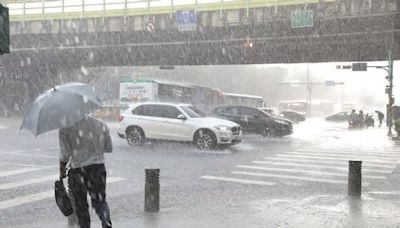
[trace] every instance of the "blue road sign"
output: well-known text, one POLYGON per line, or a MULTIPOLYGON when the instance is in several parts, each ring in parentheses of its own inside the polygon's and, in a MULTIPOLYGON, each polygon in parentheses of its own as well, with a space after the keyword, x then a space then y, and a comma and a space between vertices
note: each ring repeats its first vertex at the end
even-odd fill
POLYGON ((335 86, 336 84, 336 82, 334 81, 325 81, 325 86, 335 86))
POLYGON ((176 20, 177 26, 179 31, 191 31, 196 30, 197 26, 197 16, 195 10, 177 10, 176 13, 176 20))

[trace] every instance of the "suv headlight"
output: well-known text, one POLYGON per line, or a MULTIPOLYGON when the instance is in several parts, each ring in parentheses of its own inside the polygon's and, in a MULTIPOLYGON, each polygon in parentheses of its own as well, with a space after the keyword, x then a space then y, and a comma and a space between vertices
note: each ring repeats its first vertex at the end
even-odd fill
POLYGON ((219 126, 215 126, 216 129, 220 131, 231 131, 231 127, 220 125, 219 126))

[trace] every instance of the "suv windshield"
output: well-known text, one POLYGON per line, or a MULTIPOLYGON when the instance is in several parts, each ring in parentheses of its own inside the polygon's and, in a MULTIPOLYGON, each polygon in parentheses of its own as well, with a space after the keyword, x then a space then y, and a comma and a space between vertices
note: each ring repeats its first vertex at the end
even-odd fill
POLYGON ((191 118, 202 118, 207 116, 207 115, 195 107, 193 106, 180 106, 181 109, 191 118))

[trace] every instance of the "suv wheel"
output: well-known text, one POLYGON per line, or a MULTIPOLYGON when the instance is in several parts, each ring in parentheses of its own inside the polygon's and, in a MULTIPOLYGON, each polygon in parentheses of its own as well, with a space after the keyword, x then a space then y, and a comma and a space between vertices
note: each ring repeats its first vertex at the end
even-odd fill
POLYGON ((137 127, 131 127, 127 129, 127 140, 129 145, 134 146, 138 146, 142 144, 143 144, 145 137, 143 132, 141 128, 137 127))
POLYGON ((213 132, 212 132, 209 130, 200 130, 195 134, 194 141, 195 144, 199 149, 204 150, 210 150, 215 149, 217 145, 217 141, 216 137, 213 132))
POLYGON ((264 127, 266 128, 262 129, 261 134, 265 137, 275 137, 276 135, 276 130, 274 128, 264 127))

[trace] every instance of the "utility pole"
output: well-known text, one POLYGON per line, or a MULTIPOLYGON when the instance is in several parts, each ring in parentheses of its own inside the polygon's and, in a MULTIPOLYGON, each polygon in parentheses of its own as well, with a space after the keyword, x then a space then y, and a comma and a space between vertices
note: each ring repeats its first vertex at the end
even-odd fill
POLYGON ((392 131, 391 131, 393 124, 393 115, 392 117, 393 112, 392 107, 394 103, 393 92, 393 59, 392 52, 393 51, 389 50, 388 76, 389 84, 388 93, 388 97, 387 116, 388 132, 388 136, 392 136, 392 131))
POLYGON ((312 91, 312 84, 310 80, 309 68, 309 64, 307 64, 307 82, 305 83, 307 83, 306 87, 307 85, 307 116, 310 117, 311 115, 311 107, 312 91))

